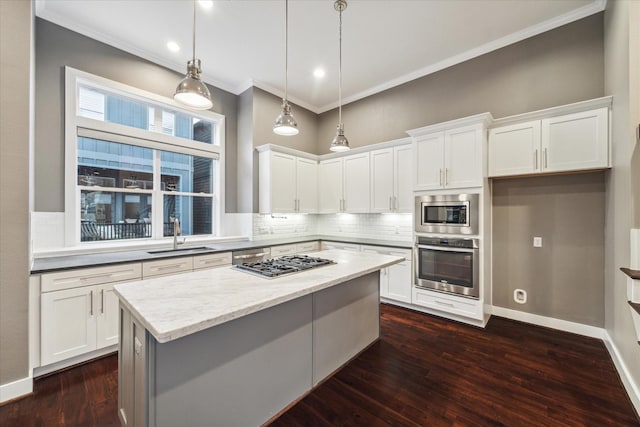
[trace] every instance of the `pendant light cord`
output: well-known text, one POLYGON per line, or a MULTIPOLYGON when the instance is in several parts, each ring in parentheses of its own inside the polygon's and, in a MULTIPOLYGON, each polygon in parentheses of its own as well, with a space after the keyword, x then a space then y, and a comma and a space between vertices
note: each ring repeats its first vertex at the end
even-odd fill
POLYGON ((287 103, 288 91, 288 0, 285 0, 285 96, 283 102, 285 104, 287 103))
POLYGON ((195 54, 196 34, 196 0, 194 0, 193 3, 193 23, 192 44, 192 54, 193 52, 192 58, 195 62, 196 55, 195 54))
POLYGON ((343 8, 341 7, 339 11, 339 127, 342 123, 341 114, 342 105, 341 98, 342 74, 341 72, 342 62, 342 12, 343 8))

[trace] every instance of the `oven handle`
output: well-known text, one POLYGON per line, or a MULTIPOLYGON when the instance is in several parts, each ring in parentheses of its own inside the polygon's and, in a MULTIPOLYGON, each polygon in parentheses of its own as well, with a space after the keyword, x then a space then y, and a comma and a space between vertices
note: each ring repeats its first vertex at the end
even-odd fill
POLYGON ((419 249, 424 249, 437 250, 449 252, 470 253, 475 253, 473 252, 478 251, 478 248, 460 248, 444 246, 417 245, 415 246, 419 249))

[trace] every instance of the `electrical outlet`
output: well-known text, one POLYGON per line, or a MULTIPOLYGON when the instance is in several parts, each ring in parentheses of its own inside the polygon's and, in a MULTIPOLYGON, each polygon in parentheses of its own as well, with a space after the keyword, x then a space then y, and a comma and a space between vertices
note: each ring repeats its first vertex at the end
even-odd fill
POLYGON ((533 246, 536 247, 542 247, 542 237, 534 237, 533 240, 533 246))

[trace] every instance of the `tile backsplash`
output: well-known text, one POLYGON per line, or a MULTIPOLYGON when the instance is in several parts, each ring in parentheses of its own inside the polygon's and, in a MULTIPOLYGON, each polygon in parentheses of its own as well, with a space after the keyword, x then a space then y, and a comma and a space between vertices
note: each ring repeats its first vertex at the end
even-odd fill
POLYGON ((321 215, 287 214, 260 215, 255 214, 253 220, 253 240, 259 240, 280 238, 297 237, 308 235, 329 235, 403 241, 412 241, 412 214, 325 214, 321 215))

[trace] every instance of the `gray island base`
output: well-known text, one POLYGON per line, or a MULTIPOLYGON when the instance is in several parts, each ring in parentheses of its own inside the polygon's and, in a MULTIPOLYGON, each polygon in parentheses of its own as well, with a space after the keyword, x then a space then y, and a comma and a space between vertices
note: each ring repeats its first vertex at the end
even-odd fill
MULTIPOLYGON (((121 321, 119 363, 119 416, 124 426, 226 426, 256 426, 265 423, 297 400, 379 338, 379 269, 401 261, 398 257, 331 250, 314 255, 336 260, 337 264, 270 280, 257 277, 229 268, 225 268, 165 278, 147 280, 119 286, 121 321), (160 301, 169 297, 161 290, 170 283, 179 289, 175 298, 187 298, 190 284, 225 279, 229 283, 216 282, 207 296, 195 289, 199 298, 227 298, 231 308, 224 313, 217 308, 187 322, 172 322, 173 330, 156 330, 162 317, 140 298, 140 286, 145 286, 150 293, 157 289, 160 301), (251 293, 254 284, 262 291, 251 293), (244 297, 245 305, 237 302, 244 297), (225 286, 235 286, 231 292, 225 286)), ((166 313, 175 320, 176 313, 166 313)))

